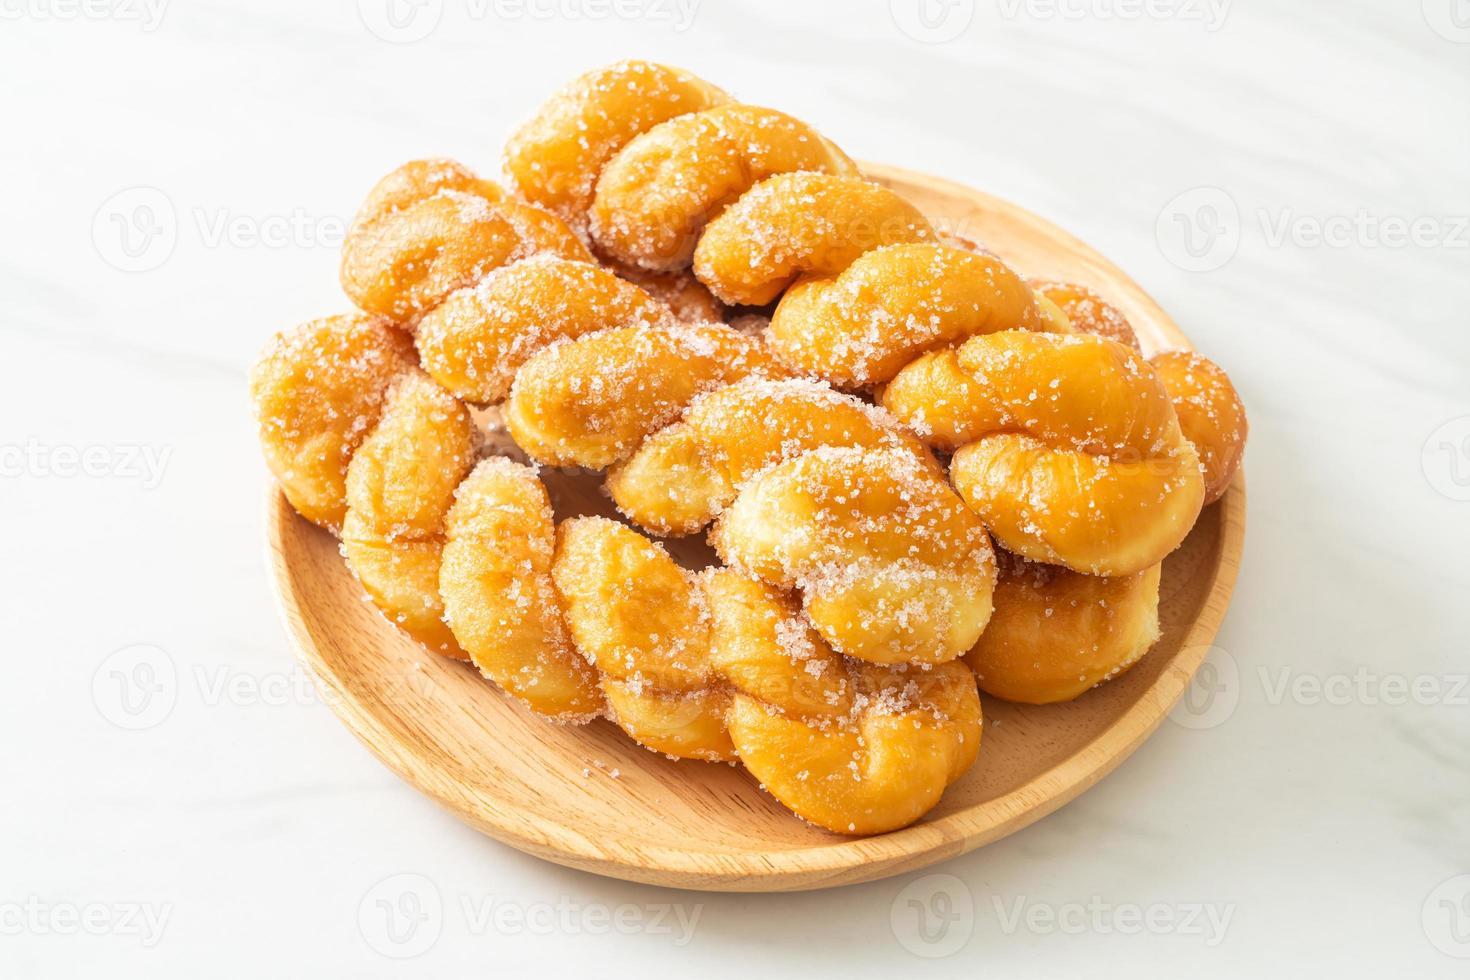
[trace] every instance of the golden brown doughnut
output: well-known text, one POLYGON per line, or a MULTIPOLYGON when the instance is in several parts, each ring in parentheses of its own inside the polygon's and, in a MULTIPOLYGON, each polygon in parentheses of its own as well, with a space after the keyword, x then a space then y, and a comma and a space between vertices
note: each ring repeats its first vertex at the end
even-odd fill
POLYGON ((671 324, 670 311, 642 290, 605 269, 587 263, 550 256, 536 256, 496 269, 473 287, 455 292, 421 318, 414 339, 425 369, 456 396, 479 405, 503 402, 519 369, 539 351, 559 340, 572 339, 603 329, 627 326, 671 324))
POLYGON ((887 412, 839 393, 819 382, 753 376, 696 398, 681 420, 658 431, 643 442, 635 454, 609 472, 607 487, 621 511, 637 524, 660 534, 691 534, 705 527, 734 500, 745 483, 766 467, 821 446, 887 447, 904 448, 920 459, 931 460, 923 446, 887 412))
POLYGON ((383 320, 359 314, 338 316, 312 321, 276 335, 253 367, 249 380, 261 446, 268 466, 295 510, 315 523, 332 530, 340 528, 346 513, 346 474, 352 454, 375 427, 392 380, 412 367, 414 360, 410 341, 383 320))
POLYGON ((958 348, 927 354, 901 371, 884 391, 883 404, 898 417, 919 428, 933 446, 956 450, 950 466, 953 484, 1005 548, 1029 558, 1096 575, 1126 575, 1156 564, 1181 543, 1198 516, 1204 493, 1197 453, 1183 436, 1167 393, 1147 363, 1129 347, 1095 336, 1009 331, 972 337, 958 348))
POLYGON ((614 720, 640 743, 656 751, 684 758, 731 760, 736 757, 723 721, 728 700, 710 656, 711 622, 704 592, 693 575, 676 564, 660 546, 621 524, 601 517, 567 519, 560 527, 553 575, 575 645, 598 671, 614 720))
POLYGON ((1159 636, 1158 609, 1161 564, 1124 576, 1102 578, 1003 554, 994 594, 994 611, 989 625, 964 660, 974 671, 982 691, 1008 700, 1033 704, 1068 701, 1126 670, 1146 653, 1159 636))
POLYGON ((689 264, 700 228, 755 183, 774 174, 803 170, 855 174, 858 168, 834 145, 804 123, 775 110, 730 103, 671 119, 636 136, 609 161, 599 177, 591 215, 591 232, 600 249, 619 262, 654 270, 678 269, 689 264))
POLYGON ((1072 332, 1084 333, 1104 337, 1124 344, 1141 353, 1142 348, 1130 323, 1123 314, 1093 291, 1078 284, 1058 282, 1040 282, 1031 284, 1036 293, 1055 304, 1067 318, 1072 332))
POLYGON ((552 579, 556 535, 550 499, 533 469, 501 457, 484 459, 459 486, 448 517, 439 580, 448 623, 461 644, 484 675, 537 712, 562 721, 584 721, 603 713, 604 705, 596 671, 574 647, 552 579))
POLYGON ((454 291, 474 284, 490 271, 516 259, 543 253, 590 263, 593 258, 571 229, 551 213, 507 199, 494 184, 466 176, 462 167, 454 171, 452 179, 443 177, 445 162, 436 160, 437 168, 417 160, 386 176, 369 195, 369 205, 359 212, 342 243, 341 282, 346 294, 359 309, 408 324, 444 301, 454 291))
POLYGON ((926 670, 915 666, 884 667, 835 656, 788 599, 769 586, 722 568, 705 577, 715 626, 714 660, 734 691, 727 721, 735 752, 767 791, 808 821, 839 833, 870 834, 896 829, 915 821, 935 804, 946 787, 972 766, 981 741, 981 709, 972 674, 955 661, 926 670))
POLYGON ((1185 436, 1197 450, 1203 467, 1206 505, 1217 501, 1227 490, 1242 459, 1248 432, 1248 426, 1243 403, 1225 371, 1204 356, 1190 351, 1165 351, 1151 358, 1150 363, 1167 391, 1176 411, 1185 436))
POLYGON ((605 469, 632 454, 645 438, 675 419, 697 394, 755 373, 783 371, 763 343, 722 324, 674 324, 660 327, 636 326, 607 329, 544 349, 529 360, 518 373, 504 412, 507 427, 518 445, 534 459, 553 465, 605 469))
POLYGON ((837 651, 872 662, 938 664, 955 658, 971 647, 989 619, 995 570, 990 541, 981 523, 926 461, 902 447, 870 449, 828 446, 805 452, 766 469, 748 481, 714 526, 709 538, 725 562, 781 589, 800 589, 804 611, 823 638, 837 651))
POLYGON ((865 252, 888 245, 931 241, 935 236, 927 220, 910 202, 883 187, 855 178, 840 178, 821 173, 784 173, 754 185, 707 227, 694 253, 694 272, 722 301, 734 305, 762 305, 777 299, 799 275, 833 275, 844 270, 865 252))
POLYGON ((887 381, 918 355, 975 334, 1007 329, 1040 329, 1042 325, 1034 294, 1024 281, 995 257, 933 242, 933 229, 911 204, 891 190, 854 177, 801 173, 774 177, 749 191, 708 226, 697 249, 695 271, 721 298, 758 297, 764 302, 786 289, 770 325, 773 350, 793 367, 844 388, 869 388, 887 381))
POLYGON ((401 374, 391 387, 379 423, 352 456, 346 481, 348 507, 341 534, 344 558, 379 608, 396 624, 434 651, 460 658, 466 657, 446 624, 439 589, 439 569, 444 540, 444 523, 457 487, 473 465, 480 436, 466 408, 420 371, 401 374))
POLYGON ((609 159, 637 135, 673 117, 723 104, 729 98, 719 89, 682 70, 644 61, 622 61, 585 73, 554 94, 506 141, 505 166, 520 193, 529 201, 556 213, 574 227, 584 227, 598 176, 609 159))

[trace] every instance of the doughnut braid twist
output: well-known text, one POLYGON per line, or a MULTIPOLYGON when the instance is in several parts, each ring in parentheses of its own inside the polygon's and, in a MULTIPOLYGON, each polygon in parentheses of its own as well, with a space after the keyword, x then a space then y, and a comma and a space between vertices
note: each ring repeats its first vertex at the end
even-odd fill
POLYGON ((550 254, 589 263, 592 255, 571 229, 549 212, 509 199, 497 185, 479 178, 457 163, 445 160, 413 161, 379 181, 355 216, 342 245, 340 276, 344 292, 360 310, 410 325, 457 290, 477 283, 491 270, 532 254, 550 254))
POLYGON ((1071 700, 1128 669, 1150 649, 1160 636, 1158 613, 1161 563, 1125 576, 1099 577, 1002 553, 991 624, 964 658, 984 692, 1016 702, 1042 704, 1071 700))
POLYGON ((909 665, 880 666, 835 655, 782 592, 730 569, 711 569, 702 578, 714 622, 714 660, 729 689, 728 733, 742 762, 773 796, 812 823, 844 833, 871 834, 908 824, 933 807, 944 789, 971 768, 981 741, 981 711, 973 676, 960 662, 949 662, 926 670, 909 665))
POLYGON ((506 172, 525 199, 555 213, 574 228, 585 228, 596 190, 597 180, 608 161, 636 136, 675 117, 729 103, 729 97, 718 88, 682 70, 648 62, 622 61, 585 73, 552 95, 508 140, 504 152, 506 172))
POLYGON ((602 255, 616 262, 649 270, 674 270, 687 266, 696 239, 704 223, 765 176, 803 170, 855 175, 858 168, 841 150, 804 123, 778 111, 732 102, 722 91, 684 72, 646 62, 621 62, 586 74, 555 94, 508 140, 505 166, 523 197, 555 209, 575 227, 587 227, 602 255))

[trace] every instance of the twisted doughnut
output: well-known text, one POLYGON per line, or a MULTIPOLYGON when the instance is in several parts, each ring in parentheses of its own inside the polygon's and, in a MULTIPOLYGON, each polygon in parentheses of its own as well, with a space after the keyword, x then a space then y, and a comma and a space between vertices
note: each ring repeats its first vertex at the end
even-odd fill
POLYGON ((412 342, 382 319, 359 314, 330 317, 303 324, 297 330, 276 334, 250 371, 250 389, 266 463, 294 509, 309 520, 332 531, 340 529, 347 511, 346 478, 350 457, 377 424, 391 381, 414 365, 412 342))
POLYGON ((346 474, 347 511, 340 535, 345 559, 378 607, 407 632, 433 650, 460 658, 466 657, 446 624, 438 585, 446 519, 456 488, 475 462, 480 434, 466 408, 421 372, 411 369, 394 380, 388 390, 384 410, 375 428, 353 454, 346 474))
POLYGON ((741 486, 765 468, 800 453, 823 446, 851 446, 871 449, 903 448, 932 466, 936 474, 942 474, 922 444, 887 412, 838 393, 822 383, 796 379, 771 380, 757 375, 694 398, 681 420, 658 431, 643 442, 635 453, 610 471, 607 481, 608 492, 621 511, 638 525, 663 535, 689 535, 704 528, 735 500, 741 486))
POLYGON ((1104 337, 1126 345, 1141 353, 1141 345, 1131 325, 1123 314, 1093 291, 1075 283, 1047 282, 1032 282, 1032 287, 1040 300, 1054 304, 1062 316, 1062 326, 1057 332, 1076 332, 1104 337))
POLYGON ((654 270, 676 269, 688 265, 702 225, 760 180, 775 174, 805 170, 856 175, 857 167, 840 149, 802 122, 776 110, 732 103, 670 119, 636 136, 609 161, 599 177, 591 215, 591 232, 600 249, 617 261, 654 270))
POLYGON ((685 267, 702 224, 759 180, 773 174, 801 170, 856 174, 858 168, 835 146, 804 123, 777 111, 733 102, 723 91, 681 70, 647 62, 623 61, 586 73, 550 97, 508 141, 505 157, 508 173, 524 197, 562 216, 573 228, 589 230, 603 256, 628 267, 667 272, 685 267))
POLYGON ((571 518, 560 525, 552 574, 576 646, 599 673, 610 717, 641 744, 671 756, 721 761, 737 757, 724 723, 729 699, 711 659, 712 624, 704 593, 697 577, 675 563, 662 547, 622 524, 602 517, 571 518))
POLYGON ((995 609, 990 625, 964 659, 973 670, 982 691, 1012 701, 1041 704, 1070 700, 1129 668, 1144 655, 1159 637, 1158 607, 1161 564, 1129 575, 1103 578, 1005 555, 999 560, 1000 571, 994 594, 995 609))
POLYGON ((564 721, 583 722, 604 713, 604 705, 595 670, 573 645, 551 577, 556 541, 552 504, 534 470, 499 456, 482 460, 456 490, 454 505, 447 516, 439 585, 449 626, 482 674, 539 713, 564 721))
POLYGON ((981 708, 971 673, 956 662, 925 670, 912 666, 882 667, 836 656, 811 629, 788 599, 770 586, 723 568, 706 573, 705 582, 714 624, 714 660, 730 688, 731 702, 726 718, 734 750, 767 791, 810 822, 841 833, 872 834, 908 824, 929 811, 949 784, 970 769, 981 741, 981 708))
POLYGON ((608 328, 543 350, 529 359, 519 372, 503 411, 507 428, 519 446, 533 458, 545 464, 603 469, 627 457, 649 436, 673 420, 700 393, 755 373, 785 373, 761 341, 721 324, 675 324, 660 326, 635 326, 608 328))
POLYGON ((503 402, 518 371, 536 352, 561 340, 571 339, 603 329, 638 325, 665 326, 674 323, 668 308, 631 283, 596 265, 552 256, 536 256, 496 269, 474 286, 455 292, 421 318, 413 337, 425 369, 458 398, 482 405, 503 402))
POLYGON ((857 178, 804 173, 779 175, 758 185, 708 226, 695 251, 694 273, 725 302, 767 301, 782 295, 771 322, 772 347, 782 359, 803 371, 849 389, 866 389, 887 381, 918 355, 975 334, 1005 329, 1041 329, 1042 320, 1035 296, 1023 280, 995 257, 937 242, 930 223, 898 193, 857 178))
POLYGON ((599 174, 609 159, 633 138, 667 119, 724 104, 729 98, 721 90, 680 69, 642 61, 623 61, 587 72, 554 94, 506 141, 505 168, 521 194, 528 200, 557 214, 575 228, 584 228, 599 174))
POLYGON ((1150 363, 1168 393, 1178 415, 1181 427, 1187 439, 1198 450, 1203 468, 1206 506, 1218 500, 1228 488, 1241 461, 1248 432, 1248 425, 1243 404, 1238 393, 1223 370, 1207 358, 1191 351, 1164 351, 1151 358, 1150 363))
POLYGON ((803 609, 815 628, 833 648, 878 664, 943 663, 971 647, 989 620, 995 569, 989 538, 981 524, 933 470, 908 450, 826 446, 801 453, 758 473, 720 517, 709 537, 723 560, 774 586, 801 591, 803 609))
POLYGON ((1119 343, 1096 337, 1006 331, 972 338, 959 347, 928 354, 906 367, 887 387, 882 402, 900 418, 922 427, 930 444, 954 451, 950 475, 955 487, 1007 549, 1029 558, 1096 575, 1127 575, 1159 562, 1183 541, 1202 507, 1204 490, 1198 455, 1181 431, 1166 391, 1143 359, 1119 343))
POLYGON ((341 251, 341 283, 346 294, 359 309, 410 324, 458 289, 478 283, 489 271, 532 254, 545 253, 591 263, 592 257, 575 233, 551 213, 508 199, 496 184, 478 179, 460 165, 447 161, 414 161, 386 176, 371 192, 349 228, 341 251))

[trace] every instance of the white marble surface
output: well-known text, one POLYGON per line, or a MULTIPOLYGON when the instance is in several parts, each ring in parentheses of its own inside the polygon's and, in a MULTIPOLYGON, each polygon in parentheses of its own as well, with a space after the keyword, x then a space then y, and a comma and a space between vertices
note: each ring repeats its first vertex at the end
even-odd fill
POLYGON ((1294 975, 1464 977, 1470 969, 1470 559, 1470 9, 1463 0, 1415 1, 931 0, 926 23, 914 3, 700 2, 686 25, 672 3, 620 2, 643 18, 592 19, 597 6, 426 1, 389 44, 382 3, 0 0, 0 297, 5 682, 0 685, 0 976, 389 976, 404 952, 419 976, 634 976, 661 969, 746 977, 794 971, 876 977, 922 968, 953 976, 1294 975), (1129 269, 1235 377, 1252 412, 1250 529, 1241 581, 1212 659, 1217 688, 1079 802, 1002 842, 922 875, 812 895, 719 897, 628 885, 545 865, 476 835, 390 774, 361 748, 301 681, 277 621, 262 558, 262 468, 252 438, 243 373, 269 331, 345 305, 335 286, 335 233, 368 184, 409 155, 450 154, 490 170, 507 129, 564 78, 621 55, 685 64, 743 96, 812 118, 855 155, 928 170, 1007 196, 1067 226, 1129 269), (426 899, 417 931, 384 932, 384 906, 407 890, 426 899), (908 900, 927 910, 927 943, 908 900))

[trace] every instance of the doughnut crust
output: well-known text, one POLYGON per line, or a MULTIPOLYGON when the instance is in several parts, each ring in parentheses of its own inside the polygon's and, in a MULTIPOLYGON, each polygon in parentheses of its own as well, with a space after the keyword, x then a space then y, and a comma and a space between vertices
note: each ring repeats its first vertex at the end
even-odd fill
POLYGON ((807 172, 781 174, 758 183, 710 223, 701 236, 694 254, 694 274, 728 304, 762 305, 777 299, 800 274, 834 275, 865 253, 888 245, 930 241, 935 233, 919 210, 902 197, 881 186, 857 178, 807 172))
POLYGON ((672 324, 670 310, 637 287, 602 267, 549 255, 524 259, 492 271, 475 286, 454 292, 419 321, 414 339, 425 369, 456 396, 479 405, 503 402, 519 369, 536 353, 558 341, 572 339, 600 330, 627 326, 672 324))
POLYGON ((1119 342, 1141 353, 1142 349, 1135 332, 1125 316, 1095 292, 1079 284, 1049 281, 1031 284, 1039 296, 1055 304, 1067 319, 1071 331, 1104 337, 1119 342))
POLYGON ((511 436, 532 458, 550 465, 603 469, 631 455, 647 437, 677 417, 697 394, 759 372, 781 371, 763 343, 722 324, 675 324, 661 327, 639 326, 610 328, 547 348, 530 358, 517 375, 504 414, 511 436))
POLYGON ((1104 579, 1005 555, 1000 562, 1000 574, 994 592, 994 611, 989 625, 963 660, 974 670, 981 691, 1009 700, 1033 705, 1071 700, 1128 669, 1159 639, 1158 607, 1161 564, 1132 574, 1104 579))
POLYGON ((1248 433, 1248 424, 1243 403, 1225 371, 1204 356, 1190 351, 1165 351, 1151 358, 1150 363, 1169 394, 1185 436, 1199 453, 1205 482, 1205 506, 1224 496, 1241 462, 1248 433))
POLYGON ((842 388, 861 389, 881 384, 922 353, 977 334, 1007 329, 1042 329, 1036 296, 1020 277, 994 256, 937 242, 934 231, 919 211, 894 191, 856 177, 805 173, 774 176, 746 194, 707 227, 695 254, 695 273, 726 302, 767 302, 782 295, 771 324, 772 348, 791 366, 842 388))

